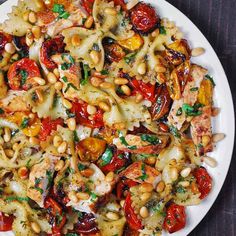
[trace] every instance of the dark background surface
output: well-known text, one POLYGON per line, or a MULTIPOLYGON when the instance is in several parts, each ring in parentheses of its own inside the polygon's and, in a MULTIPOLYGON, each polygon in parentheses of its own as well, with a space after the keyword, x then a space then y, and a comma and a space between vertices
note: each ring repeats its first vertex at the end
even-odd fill
MULTIPOLYGON (((229 81, 235 104, 236 104, 236 24, 236 0, 168 0, 171 4, 175 6, 191 19, 203 33, 212 45, 220 59, 226 72, 229 81)), ((236 235, 236 150, 234 150, 232 162, 226 181, 215 203, 207 215, 190 235, 191 236, 232 236, 236 235)), ((4 2, 6 0, 0 0, 0 3, 4 2)))

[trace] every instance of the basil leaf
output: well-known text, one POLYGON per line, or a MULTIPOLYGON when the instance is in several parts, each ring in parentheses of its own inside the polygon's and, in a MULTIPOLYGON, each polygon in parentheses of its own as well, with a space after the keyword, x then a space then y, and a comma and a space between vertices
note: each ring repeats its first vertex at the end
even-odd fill
POLYGON ((23 130, 25 128, 28 127, 30 119, 28 118, 24 118, 20 126, 23 130))
POLYGON ((145 165, 143 162, 141 166, 142 175, 136 179, 139 179, 143 181, 147 179, 148 178, 148 174, 147 176, 145 169, 145 165))
POLYGON ((166 30, 164 26, 160 26, 159 33, 160 31, 160 34, 166 35, 166 30))
POLYGON ((86 166, 80 163, 79 162, 78 167, 79 171, 85 170, 86 168, 86 166))
POLYGON ((160 142, 159 138, 153 135, 146 134, 142 134, 141 136, 141 140, 144 141, 148 142, 154 145, 160 144, 160 142))
POLYGON ((77 133, 75 129, 73 132, 73 138, 74 142, 79 142, 79 138, 77 133))
POLYGON ((88 65, 87 64, 83 64, 83 80, 81 80, 80 84, 83 85, 87 84, 89 76, 90 76, 90 69, 88 65))
POLYGON ((24 84, 25 84, 28 76, 28 72, 25 70, 20 70, 19 75, 20 73, 21 79, 21 83, 20 83, 22 87, 24 84))
POLYGON ((54 12, 59 14, 58 19, 63 19, 61 18, 66 19, 71 15, 69 13, 65 11, 64 6, 65 5, 59 4, 54 4, 53 6, 53 10, 52 8, 53 12, 54 12))
POLYGON ((101 157, 102 162, 101 162, 100 166, 104 166, 110 163, 112 159, 113 155, 112 149, 108 147, 107 147, 105 151, 101 157))
POLYGON ((108 75, 109 73, 109 71, 104 69, 103 70, 102 69, 100 73, 103 75, 108 75))
POLYGON ((185 104, 182 105, 182 108, 186 115, 189 116, 198 116, 202 114, 202 111, 198 110, 202 105, 201 104, 197 104, 193 106, 190 105, 185 103, 185 104))
POLYGON ((6 201, 9 202, 16 200, 19 201, 29 201, 29 198, 28 197, 24 197, 12 196, 8 196, 10 197, 6 197, 6 201))
POLYGON ((170 133, 176 137, 178 138, 182 138, 181 137, 180 133, 179 133, 177 128, 174 126, 172 125, 168 128, 170 129, 170 133))
POLYGON ((177 116, 183 115, 182 114, 182 108, 181 107, 177 110, 176 115, 177 116))
POLYGON ((137 146, 136 145, 130 146, 125 139, 125 138, 121 132, 119 130, 119 138, 122 144, 126 146, 127 148, 133 150, 137 149, 137 146))

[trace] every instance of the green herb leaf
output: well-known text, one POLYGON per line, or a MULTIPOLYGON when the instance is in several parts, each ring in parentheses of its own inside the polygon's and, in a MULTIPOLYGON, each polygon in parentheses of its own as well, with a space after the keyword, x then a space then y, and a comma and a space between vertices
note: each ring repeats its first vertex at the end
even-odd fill
POLYGON ((61 78, 66 84, 68 81, 68 80, 66 76, 64 76, 61 78))
POLYGON ((181 138, 181 137, 180 133, 179 133, 177 128, 175 126, 171 125, 169 128, 171 134, 175 136, 177 138, 181 138))
POLYGON ((95 201, 97 199, 97 195, 95 193, 91 192, 90 191, 91 201, 95 201))
POLYGON ((7 196, 5 200, 8 202, 15 201, 13 200, 22 201, 29 201, 29 198, 27 197, 23 197, 13 196, 9 196, 8 198, 7 196))
POLYGON ((139 179, 143 181, 147 179, 148 178, 148 174, 147 176, 145 169, 145 165, 143 162, 141 166, 142 175, 136 179, 139 179))
POLYGON ((76 233, 68 233, 64 236, 80 236, 76 233))
POLYGON ((0 114, 4 114, 4 111, 1 107, 0 110, 0 114))
POLYGON ((100 73, 103 75, 108 75, 109 73, 109 71, 104 69, 103 70, 102 69, 100 73))
POLYGON ((80 163, 79 162, 78 167, 79 171, 85 170, 87 167, 84 165, 80 163))
POLYGON ((160 31, 160 34, 166 35, 166 30, 164 26, 160 26, 159 33, 160 31))
POLYGON ((160 144, 160 142, 159 138, 153 135, 146 134, 142 134, 141 136, 141 140, 144 141, 148 142, 154 145, 160 144))
POLYGON ((182 114, 182 108, 181 107, 177 110, 176 115, 177 116, 181 116, 182 114))
POLYGON ((46 189, 49 189, 51 186, 53 182, 53 172, 49 170, 47 170, 46 173, 46 175, 48 182, 46 189))
POLYGON ((76 130, 74 130, 73 133, 73 138, 74 142, 79 142, 79 138, 76 130))
POLYGON ((197 104, 193 106, 190 105, 185 103, 185 104, 182 105, 182 109, 185 113, 187 116, 198 116, 202 114, 202 111, 198 110, 202 105, 197 104))
POLYGON ((214 88, 216 85, 212 76, 208 75, 206 75, 205 78, 208 79, 212 84, 214 88))
POLYGON ((122 144, 124 145, 129 149, 133 150, 137 149, 137 146, 136 145, 130 146, 125 139, 125 138, 122 133, 122 132, 119 131, 118 134, 119 132, 119 138, 122 144))
POLYGON ((23 130, 25 128, 28 127, 30 119, 28 118, 24 118, 20 126, 23 130))
POLYGON ((57 13, 59 14, 58 19, 63 19, 61 18, 66 19, 71 15, 69 13, 65 11, 64 6, 65 5, 59 4, 54 4, 53 7, 53 12, 57 13))
POLYGON ((176 188, 176 192, 179 193, 186 193, 186 189, 181 185, 180 185, 176 188))
POLYGON ((22 87, 24 84, 25 84, 28 76, 28 72, 25 70, 20 70, 19 75, 20 73, 21 79, 21 83, 20 83, 22 87))
POLYGON ((189 90, 191 91, 198 91, 198 87, 194 87, 189 90))
POLYGON ((124 57, 125 62, 128 64, 129 64, 134 61, 137 53, 131 53, 133 54, 128 54, 128 55, 124 57))
POLYGON ((63 62, 65 63, 61 64, 61 69, 64 70, 68 70, 72 65, 72 63, 63 62))
POLYGON ((80 84, 83 85, 87 84, 89 76, 90 76, 90 69, 88 65, 87 64, 83 64, 83 80, 81 80, 80 84))
POLYGON ((101 157, 102 162, 101 163, 101 164, 99 165, 104 166, 110 163, 112 159, 113 155, 112 149, 108 147, 107 147, 105 151, 101 157))
POLYGON ((29 159, 26 164, 27 169, 30 169, 30 162, 33 160, 29 159))

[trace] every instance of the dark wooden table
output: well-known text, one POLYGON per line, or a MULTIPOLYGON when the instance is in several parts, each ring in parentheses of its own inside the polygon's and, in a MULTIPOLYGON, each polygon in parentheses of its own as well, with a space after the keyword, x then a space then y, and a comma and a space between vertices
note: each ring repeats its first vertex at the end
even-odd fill
MULTIPOLYGON (((235 9, 236 5, 236 0, 167 0, 175 6, 191 19, 199 28, 207 38, 217 53, 222 63, 227 75, 229 81, 235 104, 236 104, 236 27, 236 13, 235 9)), ((236 150, 234 150, 232 162, 226 181, 215 203, 207 215, 197 227, 189 236, 232 236, 236 235, 236 225, 235 227, 236 219, 236 150)), ((0 0, 0 3, 4 2, 6 0, 0 0)))

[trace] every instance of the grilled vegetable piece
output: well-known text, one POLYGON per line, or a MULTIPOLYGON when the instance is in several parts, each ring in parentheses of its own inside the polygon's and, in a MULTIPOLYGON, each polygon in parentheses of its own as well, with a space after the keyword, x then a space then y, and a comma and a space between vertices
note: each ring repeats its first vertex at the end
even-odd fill
POLYGON ((137 33, 135 34, 130 38, 123 40, 118 41, 119 45, 120 45, 125 48, 131 51, 133 51, 137 50, 142 46, 144 42, 142 37, 137 33))
POLYGON ((206 106, 208 106, 212 104, 213 96, 213 85, 211 81, 209 80, 204 79, 201 84, 200 89, 199 87, 198 102, 206 106))

